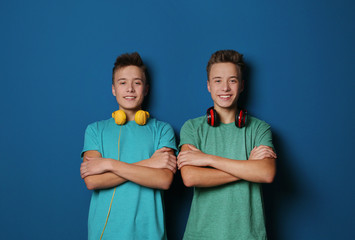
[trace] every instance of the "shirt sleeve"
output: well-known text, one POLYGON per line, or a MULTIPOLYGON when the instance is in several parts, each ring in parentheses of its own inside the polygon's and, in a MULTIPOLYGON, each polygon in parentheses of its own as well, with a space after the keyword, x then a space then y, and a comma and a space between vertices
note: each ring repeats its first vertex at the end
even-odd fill
POLYGON ((198 148, 199 146, 199 145, 195 136, 196 136, 196 132, 191 120, 188 120, 182 127, 180 133, 180 139, 179 148, 181 148, 181 146, 185 144, 189 144, 193 145, 198 148))
POLYGON ((272 141, 272 134, 270 125, 264 122, 262 122, 258 127, 256 133, 256 137, 255 142, 256 146, 258 146, 263 145, 268 146, 274 149, 274 147, 272 141))
POLYGON ((165 147, 171 148, 172 149, 177 150, 175 136, 175 134, 173 128, 169 125, 170 124, 164 123, 161 128, 160 132, 160 136, 157 150, 158 149, 165 147))
POLYGON ((88 127, 86 128, 84 140, 84 145, 83 149, 81 153, 81 158, 83 158, 83 156, 86 151, 93 150, 99 151, 102 154, 100 150, 98 135, 97 124, 93 123, 93 124, 88 125, 88 127))

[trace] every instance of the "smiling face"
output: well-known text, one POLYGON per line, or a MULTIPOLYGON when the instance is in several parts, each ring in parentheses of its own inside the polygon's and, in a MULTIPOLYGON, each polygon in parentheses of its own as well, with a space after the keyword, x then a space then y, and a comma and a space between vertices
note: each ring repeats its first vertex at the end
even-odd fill
POLYGON ((244 85, 241 74, 240 68, 234 64, 229 62, 224 62, 222 63, 216 63, 211 66, 210 72, 208 77, 207 86, 212 98, 214 102, 214 107, 217 111, 220 110, 230 110, 235 111, 237 107, 237 102, 239 98, 241 92, 243 91, 244 85))
POLYGON ((113 82, 112 87, 112 92, 116 99, 119 105, 119 109, 124 111, 127 113, 125 114, 134 113, 140 109, 144 99, 148 92, 148 86, 146 82, 145 76, 142 70, 138 66, 130 65, 125 67, 119 68, 114 74, 113 82))

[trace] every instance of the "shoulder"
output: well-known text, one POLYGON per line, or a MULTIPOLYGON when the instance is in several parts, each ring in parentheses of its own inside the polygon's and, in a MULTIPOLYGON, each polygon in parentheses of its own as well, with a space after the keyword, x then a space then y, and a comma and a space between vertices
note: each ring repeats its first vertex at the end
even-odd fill
POLYGON ((147 125, 150 126, 152 126, 158 128, 163 128, 167 127, 172 128, 170 124, 166 122, 158 120, 155 118, 150 118, 147 125))
POLYGON ((113 118, 109 118, 111 119, 102 120, 91 123, 87 126, 87 129, 99 131, 111 126, 114 125, 114 120, 113 118))
POLYGON ((259 130, 266 130, 270 129, 270 125, 264 121, 253 116, 248 115, 248 127, 249 129, 258 131, 259 130))
POLYGON ((203 125, 207 123, 206 120, 206 116, 204 116, 206 115, 202 116, 192 119, 187 120, 182 127, 182 129, 188 128, 191 129, 196 129, 203 125))

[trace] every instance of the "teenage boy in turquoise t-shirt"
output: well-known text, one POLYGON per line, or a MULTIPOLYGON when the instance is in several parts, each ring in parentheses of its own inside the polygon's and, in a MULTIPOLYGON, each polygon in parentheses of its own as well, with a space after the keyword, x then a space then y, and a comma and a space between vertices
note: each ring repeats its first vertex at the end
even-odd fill
POLYGON ((116 99, 120 109, 112 114, 113 118, 96 122, 89 125, 86 130, 85 135, 84 147, 82 152, 83 162, 80 169, 81 175, 85 182, 88 189, 93 190, 90 206, 88 224, 88 239, 149 239, 153 240, 160 239, 166 239, 166 233, 164 219, 163 191, 169 188, 176 170, 176 158, 174 154, 176 147, 174 132, 170 125, 149 117, 149 113, 141 110, 143 101, 148 92, 148 85, 146 75, 146 69, 138 53, 120 55, 116 61, 113 69, 112 86, 112 92, 116 99))
POLYGON ((272 138, 269 124, 251 116, 247 116, 246 112, 238 108, 237 103, 240 95, 244 88, 243 72, 244 66, 242 55, 233 50, 222 50, 214 53, 209 60, 207 67, 207 73, 208 77, 207 86, 215 106, 207 110, 207 115, 189 120, 182 127, 180 136, 181 140, 179 146, 182 150, 178 156, 178 167, 181 171, 182 178, 186 186, 195 188, 188 221, 184 236, 185 240, 201 239, 206 240, 240 240, 267 239, 265 227, 261 187, 260 183, 271 183, 275 175, 275 163, 276 155, 273 150, 272 138))

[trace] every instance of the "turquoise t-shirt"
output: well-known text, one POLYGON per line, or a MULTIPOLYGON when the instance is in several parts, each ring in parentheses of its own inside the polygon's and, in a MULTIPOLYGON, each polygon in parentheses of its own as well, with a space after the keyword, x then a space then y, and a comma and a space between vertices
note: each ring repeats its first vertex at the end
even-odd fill
MULTIPOLYGON (((113 118, 101 121, 90 124, 86 129, 85 136, 84 147, 82 153, 89 150, 95 150, 101 153, 103 158, 107 158, 118 159, 118 140, 120 128, 121 128, 120 147, 120 161, 130 163, 134 163, 151 157, 157 149, 164 147, 168 147, 176 150, 175 134, 172 128, 169 124, 151 118, 146 125, 141 126, 132 121, 128 122, 124 125, 120 126, 115 123, 113 118)), ((135 239, 145 239, 149 240, 166 239, 166 233, 164 219, 163 193, 161 190, 148 188, 129 181, 127 181, 117 187, 107 225, 102 239, 122 239, 126 240, 135 239)), ((98 240, 104 227, 114 188, 109 189, 95 190, 92 195, 89 212, 88 227, 88 232, 89 240, 98 240)))
MULTIPOLYGON (((261 185, 259 184, 242 180, 216 187, 206 188, 195 187, 188 221, 184 235, 184 240, 258 240, 267 238, 265 229, 261 185)), ((273 147, 270 126, 266 123, 248 115, 248 123, 247 127, 241 128, 237 128, 234 123, 226 124, 222 124, 217 127, 212 127, 207 124, 206 115, 195 119, 189 120, 183 125, 180 136, 181 140, 179 146, 180 147, 184 144, 192 144, 205 153, 237 160, 247 160, 251 151, 254 146, 265 145, 273 147)))

